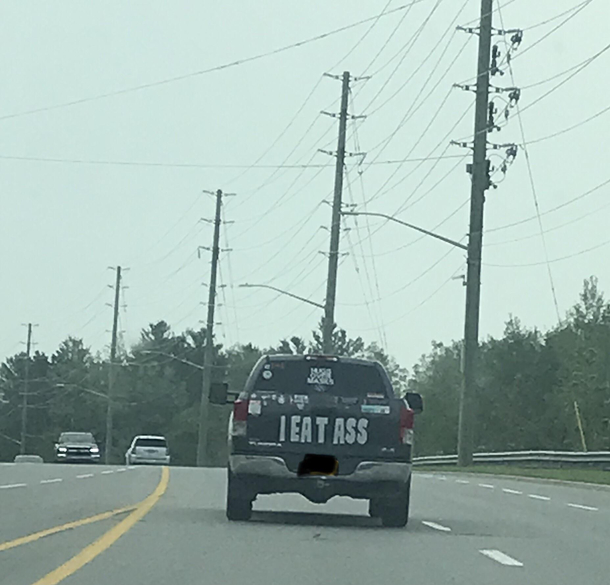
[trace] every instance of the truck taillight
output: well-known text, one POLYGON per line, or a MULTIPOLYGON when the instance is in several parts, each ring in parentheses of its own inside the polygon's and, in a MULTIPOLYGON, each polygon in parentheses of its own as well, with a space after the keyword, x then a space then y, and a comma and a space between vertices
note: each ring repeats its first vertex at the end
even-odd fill
POLYGON ((400 417, 400 433, 399 437, 402 444, 412 444, 413 438, 414 415, 414 411, 409 408, 404 404, 401 406, 400 417))
POLYGON ((233 412, 233 423, 232 434, 235 436, 246 436, 247 432, 247 423, 249 403, 248 400, 237 399, 234 403, 233 412))

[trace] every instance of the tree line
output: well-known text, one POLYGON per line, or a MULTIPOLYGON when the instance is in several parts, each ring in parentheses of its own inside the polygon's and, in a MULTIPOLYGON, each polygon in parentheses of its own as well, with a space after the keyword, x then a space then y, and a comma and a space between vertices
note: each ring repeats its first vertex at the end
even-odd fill
MULTIPOLYGON (((139 341, 131 348, 120 347, 115 365, 111 366, 103 355, 93 353, 80 338, 68 337, 51 356, 37 350, 29 359, 26 452, 41 455, 45 461, 53 460, 54 443, 62 431, 91 431, 98 441, 100 448, 104 447, 109 369, 115 367, 115 382, 113 390, 114 431, 111 460, 121 462, 131 440, 136 434, 163 434, 168 438, 174 463, 181 465, 195 465, 202 378, 202 365, 206 335, 205 328, 175 333, 165 320, 151 324, 141 332, 139 341)), ((212 376, 213 382, 227 382, 230 390, 239 391, 257 360, 264 354, 283 354, 322 353, 321 324, 309 340, 296 336, 282 340, 274 347, 262 348, 249 343, 229 347, 215 346, 212 376)), ((27 355, 23 352, 7 358, 0 367, 0 460, 12 460, 20 449, 22 402, 25 389, 27 355)), ((366 344, 361 338, 350 338, 344 330, 335 327, 332 337, 338 354, 379 360, 387 368, 396 388, 406 389, 407 373, 375 343, 366 344)), ((226 434, 231 405, 210 404, 208 437, 211 465, 224 465, 226 458, 226 434)))
MULTIPOLYGON (((489 337, 481 342, 475 408, 477 452, 537 449, 572 450, 607 450, 610 446, 610 304, 606 301, 594 276, 586 280, 578 302, 569 310, 563 322, 547 332, 525 326, 515 317, 510 317, 500 338, 489 337)), ((190 329, 176 334, 164 320, 148 325, 132 348, 120 348, 114 394, 114 428, 112 460, 121 461, 132 437, 137 434, 162 434, 168 437, 176 464, 195 465, 202 371, 196 365, 202 364, 206 329, 190 329)), ((81 338, 69 337, 50 355, 36 351, 29 359, 27 451, 52 461, 54 443, 60 432, 70 430, 92 431, 103 447, 109 364, 103 355, 93 353, 81 338)), ((425 413, 417 419, 416 451, 419 455, 455 453, 461 380, 461 342, 437 343, 408 371, 376 344, 348 336, 344 329, 334 328, 333 339, 336 354, 378 360, 385 366, 399 395, 411 390, 424 395, 425 413)), ((231 390, 240 391, 254 363, 265 353, 321 353, 320 327, 307 339, 298 336, 282 340, 274 347, 262 348, 250 343, 214 348, 213 380, 227 382, 231 390)), ((19 451, 22 405, 27 358, 24 352, 8 357, 0 367, 0 460, 11 460, 19 451)), ((223 465, 226 458, 226 431, 230 405, 212 405, 208 434, 213 465, 223 465)))

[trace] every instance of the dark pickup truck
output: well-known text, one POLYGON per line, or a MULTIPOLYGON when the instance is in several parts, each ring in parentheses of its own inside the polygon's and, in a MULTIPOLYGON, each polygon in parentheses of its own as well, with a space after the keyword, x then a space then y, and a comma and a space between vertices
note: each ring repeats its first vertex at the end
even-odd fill
POLYGON ((380 518, 384 526, 402 527, 407 523, 409 508, 414 415, 423 409, 421 395, 408 393, 405 399, 395 396, 389 377, 381 365, 372 361, 331 356, 289 355, 272 355, 261 358, 251 372, 244 389, 235 402, 229 425, 229 458, 226 514, 229 520, 249 520, 253 502, 258 494, 296 492, 316 503, 324 503, 336 495, 369 500, 369 515, 380 518))
POLYGON ((55 445, 55 462, 85 462, 96 463, 100 461, 100 450, 91 432, 62 432, 55 445))

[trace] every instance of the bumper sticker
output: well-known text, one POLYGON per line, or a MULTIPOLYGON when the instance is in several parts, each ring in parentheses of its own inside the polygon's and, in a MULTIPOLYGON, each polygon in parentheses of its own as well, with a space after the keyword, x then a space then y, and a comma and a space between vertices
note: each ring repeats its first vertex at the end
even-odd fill
POLYGON ((361 412, 368 414, 390 414, 390 406, 386 405, 365 404, 361 406, 361 412))
POLYGON ((262 411, 262 407, 261 402, 260 400, 250 400, 248 404, 248 413, 249 415, 258 416, 260 415, 262 411))

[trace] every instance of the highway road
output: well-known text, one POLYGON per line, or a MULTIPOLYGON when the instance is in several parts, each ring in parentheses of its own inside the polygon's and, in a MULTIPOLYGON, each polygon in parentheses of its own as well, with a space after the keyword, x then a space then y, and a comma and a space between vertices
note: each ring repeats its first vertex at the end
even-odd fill
POLYGON ((404 583, 431 584, 517 584, 556 585, 580 583, 590 585, 610 583, 610 489, 469 474, 416 473, 412 487, 412 515, 407 529, 385 529, 366 515, 366 503, 340 498, 318 507, 295 495, 267 496, 256 501, 252 522, 229 524, 224 515, 225 470, 145 467, 136 468, 39 464, 0 464, 0 583, 8 585, 51 585, 154 584, 272 585, 404 583))

